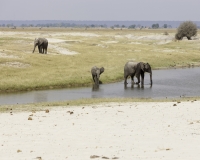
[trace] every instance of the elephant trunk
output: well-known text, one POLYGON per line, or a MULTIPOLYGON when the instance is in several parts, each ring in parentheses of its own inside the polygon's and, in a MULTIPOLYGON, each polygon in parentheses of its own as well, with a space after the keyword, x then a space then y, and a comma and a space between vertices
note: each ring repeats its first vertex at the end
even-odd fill
POLYGON ((34 46, 33 53, 34 53, 36 46, 35 44, 34 46))

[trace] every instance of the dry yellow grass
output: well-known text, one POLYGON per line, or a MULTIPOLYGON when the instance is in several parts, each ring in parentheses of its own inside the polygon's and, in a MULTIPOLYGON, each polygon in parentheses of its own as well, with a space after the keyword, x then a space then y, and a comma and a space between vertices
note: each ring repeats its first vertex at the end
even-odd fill
POLYGON ((131 60, 149 62, 153 69, 161 67, 187 66, 190 64, 200 64, 200 59, 199 52, 200 48, 199 44, 199 40, 191 41, 184 41, 176 42, 172 40, 176 31, 177 30, 131 30, 126 29, 122 30, 102 29, 80 29, 76 28, 72 29, 54 28, 44 28, 40 30, 37 28, 27 28, 23 29, 19 28, 15 30, 4 28, 0 28, 0 68, 1 72, 0 81, 0 92, 55 88, 66 87, 86 86, 92 83, 92 78, 90 72, 91 67, 95 65, 101 67, 102 65, 105 69, 105 71, 100 78, 103 83, 107 83, 123 80, 123 68, 126 61, 131 60), (44 37, 49 40, 48 55, 39 54, 37 50, 32 54, 33 42, 36 37, 44 37), (73 51, 79 54, 67 55, 73 51), (166 31, 170 34, 168 35, 162 35, 166 31))

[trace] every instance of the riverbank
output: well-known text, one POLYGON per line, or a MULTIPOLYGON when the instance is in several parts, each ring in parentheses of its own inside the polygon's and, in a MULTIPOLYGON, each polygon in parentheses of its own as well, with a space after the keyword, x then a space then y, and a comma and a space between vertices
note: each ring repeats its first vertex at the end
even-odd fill
POLYGON ((0 82, 0 93, 26 91, 49 89, 64 88, 90 86, 93 82, 90 70, 93 66, 104 67, 105 71, 101 76, 100 80, 105 84, 123 80, 123 69, 126 62, 130 60, 138 62, 147 62, 151 65, 152 69, 165 68, 173 68, 198 66, 200 62, 199 53, 199 43, 200 39, 198 36, 193 40, 183 40, 179 42, 174 42, 175 29, 130 30, 92 29, 87 30, 79 28, 73 30, 69 29, 49 28, 44 28, 41 30, 37 28, 29 28, 23 29, 18 28, 14 30, 9 28, 0 28, 0 42, 1 46, 0 53, 0 67, 1 73, 0 82), (48 54, 39 54, 37 50, 32 54, 34 38, 43 37, 49 39, 48 54), (166 31, 169 35, 163 35, 166 31))
POLYGON ((175 159, 187 160, 189 159, 196 160, 200 158, 199 152, 200 148, 200 141, 199 137, 200 133, 200 107, 199 109, 200 101, 192 100, 187 101, 165 102, 130 102, 122 103, 118 102, 112 103, 104 103, 79 106, 58 106, 52 107, 48 106, 41 111, 37 111, 17 112, 11 110, 8 112, 0 113, 0 126, 1 130, 0 141, 0 154, 2 159, 13 159, 17 160, 30 159, 68 159, 72 160, 105 159, 119 159, 123 160, 132 159, 151 159, 155 160, 160 159, 168 160, 175 159))

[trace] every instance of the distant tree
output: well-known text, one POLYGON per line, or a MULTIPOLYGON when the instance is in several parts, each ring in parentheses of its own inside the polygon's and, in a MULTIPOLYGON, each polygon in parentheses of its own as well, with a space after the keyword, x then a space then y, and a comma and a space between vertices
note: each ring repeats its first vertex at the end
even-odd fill
POLYGON ((181 23, 179 27, 177 29, 177 33, 175 35, 175 39, 180 40, 184 39, 183 38, 183 37, 187 37, 188 41, 189 39, 190 41, 192 36, 196 36, 197 32, 197 28, 196 24, 192 23, 194 22, 188 21, 184 21, 186 22, 181 23))
POLYGON ((132 29, 133 29, 137 26, 133 24, 134 25, 131 25, 127 28, 132 29))
POLYGON ((93 28, 96 26, 93 24, 90 26, 93 28))
POLYGON ((127 26, 123 25, 122 24, 121 28, 125 28, 127 26))
POLYGON ((165 24, 164 23, 163 28, 167 28, 168 26, 169 25, 165 24))
POLYGON ((159 28, 159 24, 152 24, 152 28, 155 29, 159 28))

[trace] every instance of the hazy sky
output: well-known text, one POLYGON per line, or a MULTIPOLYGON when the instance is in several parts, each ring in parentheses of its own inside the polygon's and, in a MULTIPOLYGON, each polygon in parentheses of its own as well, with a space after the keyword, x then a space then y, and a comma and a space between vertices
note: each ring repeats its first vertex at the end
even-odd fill
POLYGON ((195 21, 200 21, 200 0, 0 0, 0 20, 98 20, 96 21, 105 20, 125 20, 140 20, 171 21, 175 20, 182 21, 188 20, 195 21))

